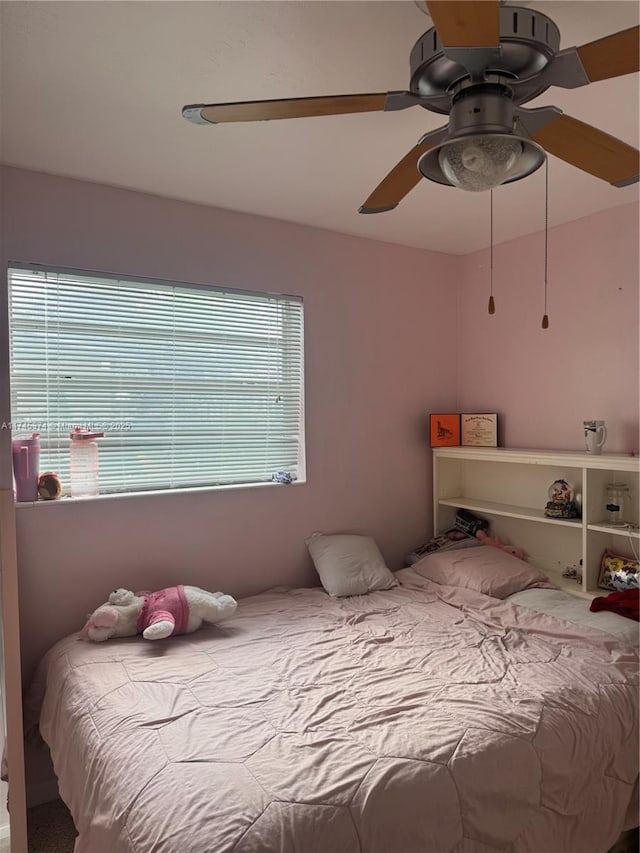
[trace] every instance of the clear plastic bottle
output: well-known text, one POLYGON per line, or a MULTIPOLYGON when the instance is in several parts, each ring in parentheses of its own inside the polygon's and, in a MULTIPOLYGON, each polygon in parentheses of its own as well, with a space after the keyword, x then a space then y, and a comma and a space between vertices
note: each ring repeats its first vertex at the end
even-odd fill
POLYGON ((99 495, 99 474, 98 445, 95 439, 105 436, 103 432, 96 433, 76 427, 70 434, 70 491, 72 497, 90 497, 99 495))

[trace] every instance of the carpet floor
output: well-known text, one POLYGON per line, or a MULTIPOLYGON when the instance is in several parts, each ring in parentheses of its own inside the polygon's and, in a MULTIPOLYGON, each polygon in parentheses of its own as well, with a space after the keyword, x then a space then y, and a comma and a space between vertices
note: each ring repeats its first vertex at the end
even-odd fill
POLYGON ((77 833, 70 814, 64 803, 59 799, 29 809, 27 814, 28 826, 28 853, 73 853, 74 844, 77 833))

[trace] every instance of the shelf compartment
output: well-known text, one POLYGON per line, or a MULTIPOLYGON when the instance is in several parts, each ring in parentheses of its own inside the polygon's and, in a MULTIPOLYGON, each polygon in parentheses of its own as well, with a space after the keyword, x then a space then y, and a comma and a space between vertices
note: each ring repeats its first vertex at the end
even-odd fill
POLYGON ((604 521, 600 522, 594 523, 587 525, 588 530, 606 533, 627 538, 640 539, 640 528, 623 528, 613 526, 604 521))
POLYGON ((545 510, 487 501, 460 496, 450 498, 442 498, 437 502, 441 505, 465 509, 488 514, 546 523, 556 526, 565 526, 580 530, 582 526, 582 519, 573 519, 551 518, 544 515, 545 510))

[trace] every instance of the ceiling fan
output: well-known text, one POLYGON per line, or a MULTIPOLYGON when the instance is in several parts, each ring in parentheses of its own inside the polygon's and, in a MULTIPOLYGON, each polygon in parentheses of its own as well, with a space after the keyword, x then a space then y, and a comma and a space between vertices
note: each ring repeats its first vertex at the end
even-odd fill
POLYGON ((182 110, 183 117, 197 124, 267 120, 378 111, 392 111, 417 106, 449 116, 449 124, 425 134, 388 174, 359 209, 359 213, 378 213, 394 209, 422 178, 470 191, 481 191, 524 178, 542 165, 547 152, 615 186, 624 187, 639 180, 639 151, 607 133, 565 114, 555 106, 526 109, 521 106, 553 86, 570 89, 639 71, 640 28, 636 26, 583 45, 560 50, 560 32, 552 19, 539 11, 521 6, 507 6, 495 0, 426 0, 426 6, 435 25, 420 37, 410 53, 411 80, 408 91, 210 104, 186 105, 182 110))

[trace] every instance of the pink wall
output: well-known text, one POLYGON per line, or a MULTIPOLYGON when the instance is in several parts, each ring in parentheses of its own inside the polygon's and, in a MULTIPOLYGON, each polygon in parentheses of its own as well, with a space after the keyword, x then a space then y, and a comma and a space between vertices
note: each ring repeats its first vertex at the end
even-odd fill
POLYGON ((609 432, 606 451, 638 452, 639 379, 638 325, 639 241, 638 204, 620 206, 549 230, 548 311, 551 325, 546 331, 541 328, 543 309, 543 233, 537 233, 497 246, 494 253, 494 288, 496 315, 487 315, 489 288, 489 251, 482 251, 463 257, 464 271, 459 295, 458 402, 461 411, 498 411, 501 415, 503 444, 512 447, 583 449, 582 420, 589 418, 606 419, 609 432))
POLYGON ((317 582, 303 540, 315 530, 364 532, 375 536, 390 566, 399 568, 404 554, 423 541, 430 529, 430 454, 425 440, 427 411, 455 407, 455 307, 461 259, 107 187, 12 169, 3 170, 3 269, 9 260, 283 292, 303 295, 305 308, 307 483, 187 494, 142 496, 73 503, 42 504, 17 508, 23 664, 26 674, 51 643, 82 625, 85 615, 115 587, 148 588, 184 581, 242 596, 279 584, 305 585, 317 582))

